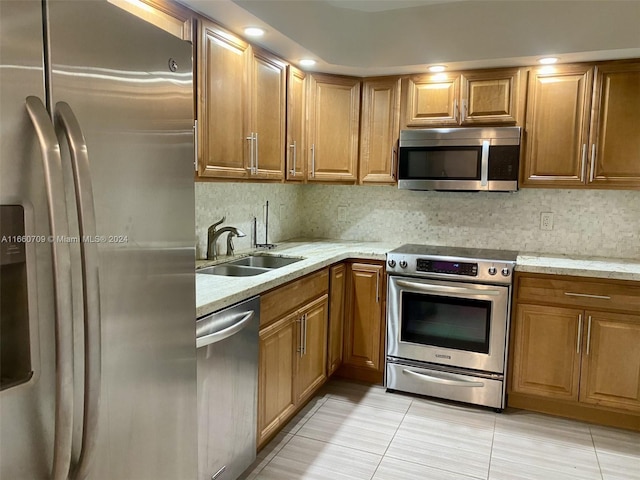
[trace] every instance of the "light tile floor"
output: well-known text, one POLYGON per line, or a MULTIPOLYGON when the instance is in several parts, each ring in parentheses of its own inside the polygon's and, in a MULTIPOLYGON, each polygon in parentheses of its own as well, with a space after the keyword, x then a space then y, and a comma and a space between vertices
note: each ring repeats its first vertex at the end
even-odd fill
POLYGON ((245 480, 514 480, 640 480, 640 433, 592 425, 520 410, 509 410, 499 415, 489 409, 444 402, 400 394, 388 394, 382 387, 332 380, 320 392, 258 455, 257 461, 240 477, 245 480))

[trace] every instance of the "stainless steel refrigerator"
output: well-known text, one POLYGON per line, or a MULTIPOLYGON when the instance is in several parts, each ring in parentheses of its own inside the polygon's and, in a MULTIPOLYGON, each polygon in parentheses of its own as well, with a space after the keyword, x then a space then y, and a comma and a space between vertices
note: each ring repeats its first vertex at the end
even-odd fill
POLYGON ((0 341, 0 479, 195 479, 197 475, 197 432, 194 249, 193 114, 192 46, 102 0, 64 1, 0 0, 0 341))

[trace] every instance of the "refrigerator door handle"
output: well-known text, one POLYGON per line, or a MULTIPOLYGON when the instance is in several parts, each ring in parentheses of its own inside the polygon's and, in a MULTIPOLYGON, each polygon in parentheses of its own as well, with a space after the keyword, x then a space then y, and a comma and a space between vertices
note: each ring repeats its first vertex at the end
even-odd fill
POLYGON ((96 221, 87 145, 79 123, 70 106, 65 102, 57 102, 54 117, 56 130, 61 129, 68 142, 76 198, 79 234, 81 238, 79 243, 82 265, 84 324, 84 350, 85 354, 84 371, 85 378, 84 387, 84 410, 82 444, 80 456, 74 479, 79 480, 88 477, 96 448, 101 386, 101 328, 100 297, 97 244, 99 238, 96 234, 96 221))
POLYGON ((26 108, 34 128, 41 150, 43 165, 48 214, 51 232, 50 241, 51 245, 55 311, 55 357, 56 383, 55 406, 55 427, 53 457, 52 480, 67 480, 71 459, 73 424, 73 345, 70 254, 68 245, 63 238, 58 242, 59 237, 68 237, 68 228, 60 150, 55 132, 47 111, 39 97, 29 96, 26 100, 26 108))

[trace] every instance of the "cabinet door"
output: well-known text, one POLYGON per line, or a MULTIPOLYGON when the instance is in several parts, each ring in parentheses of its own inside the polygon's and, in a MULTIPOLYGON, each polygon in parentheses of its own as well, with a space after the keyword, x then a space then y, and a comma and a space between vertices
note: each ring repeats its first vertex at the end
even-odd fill
POLYGON ((328 350, 328 376, 332 375, 342 363, 343 355, 344 304, 345 294, 346 268, 344 264, 334 266, 330 268, 330 296, 329 319, 328 350))
POLYGON ((592 70, 589 66, 580 65, 543 68, 539 68, 530 72, 528 91, 525 136, 525 151, 522 186, 550 186, 555 187, 584 185, 586 178, 587 142, 590 108, 590 97, 592 81, 592 70))
POLYGON ((360 140, 360 168, 359 179, 360 183, 394 183, 396 179, 397 146, 399 134, 400 112, 400 91, 401 81, 399 77, 385 79, 365 80, 363 84, 361 133, 360 140))
POLYGON ((640 62, 633 63, 606 64, 596 67, 593 113, 591 123, 591 157, 589 181, 594 186, 629 188, 640 188, 640 122, 637 115, 640 110, 640 62))
POLYGON ((250 90, 251 110, 250 131, 247 135, 254 134, 253 154, 254 172, 251 178, 284 179, 285 141, 286 87, 286 64, 270 54, 254 47, 251 53, 251 67, 250 90))
POLYGON ((292 181, 302 181, 305 179, 306 167, 306 134, 307 126, 306 103, 306 74, 293 66, 288 66, 287 115, 287 130, 286 179, 292 181))
POLYGON ((515 124, 517 120, 518 107, 519 69, 507 69, 505 70, 495 70, 484 72, 469 72, 462 75, 461 90, 461 104, 460 123, 464 125, 487 124, 515 124))
POLYGON ((405 80, 402 87, 404 102, 404 127, 430 127, 437 126, 458 125, 459 116, 457 103, 459 98, 460 74, 441 74, 413 76, 405 80))
POLYGON ((249 45, 210 22, 201 21, 198 47, 199 57, 198 65, 199 85, 198 119, 199 151, 198 173, 201 177, 246 178, 249 174, 246 161, 249 157, 251 144, 246 138, 249 129, 247 83, 246 72, 248 71, 249 45))
POLYGON ((308 181, 357 181, 360 93, 360 80, 354 78, 315 74, 310 76, 310 118, 309 122, 310 142, 310 155, 308 169, 308 181))
POLYGON ((580 370, 580 361, 581 339, 583 327, 583 311, 578 309, 560 308, 522 304, 517 306, 513 330, 514 334, 513 365, 511 388, 513 392, 539 395, 545 397, 577 401, 580 370))
POLYGON ((297 387, 297 402, 303 401, 313 393, 327 378, 326 370, 327 348, 328 304, 328 295, 325 294, 302 309, 299 313, 302 319, 300 323, 302 344, 302 348, 298 360, 298 366, 296 379, 297 387))
POLYGON ((587 332, 582 362, 580 397, 581 402, 610 407, 640 411, 640 316, 597 312, 587 312, 587 332))
POLYGON ((300 345, 297 320, 299 316, 296 312, 261 330, 259 336, 258 424, 258 444, 263 443, 288 417, 296 408, 294 379, 298 350, 300 345))
POLYGON ((384 314, 383 305, 384 283, 384 266, 376 264, 352 263, 348 271, 345 322, 345 339, 343 364, 379 374, 380 381, 384 370, 384 314))

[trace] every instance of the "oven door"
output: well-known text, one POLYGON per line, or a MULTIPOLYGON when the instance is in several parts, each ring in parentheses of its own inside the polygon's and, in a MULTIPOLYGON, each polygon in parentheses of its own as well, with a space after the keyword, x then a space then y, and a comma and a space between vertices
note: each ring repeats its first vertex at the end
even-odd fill
POLYGON ((503 374, 505 362, 506 335, 508 327, 510 290, 507 286, 488 285, 451 282, 405 277, 389 276, 387 356, 503 374))

